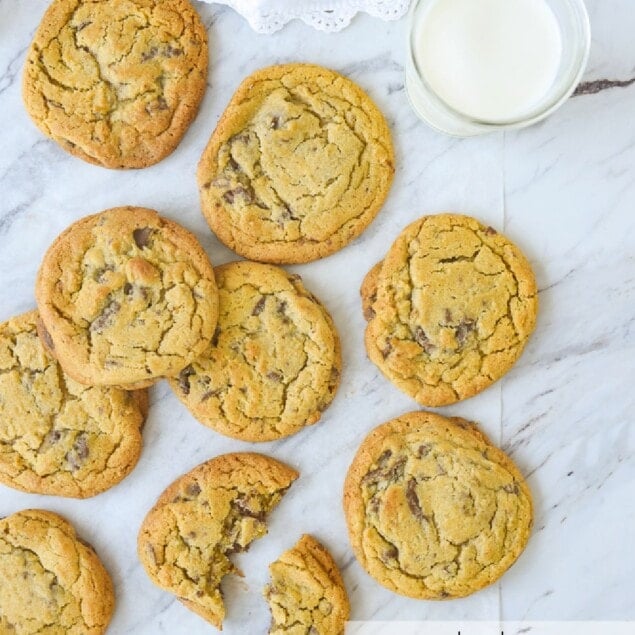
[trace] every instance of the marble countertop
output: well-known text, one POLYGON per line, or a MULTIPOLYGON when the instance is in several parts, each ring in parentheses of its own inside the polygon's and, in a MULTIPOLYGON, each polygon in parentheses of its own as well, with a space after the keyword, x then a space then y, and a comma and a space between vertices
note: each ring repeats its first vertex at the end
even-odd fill
POLYGON ((441 136, 416 119, 407 102, 403 84, 405 20, 388 24, 361 14, 339 34, 318 33, 297 22, 272 36, 255 35, 238 15, 225 7, 196 3, 209 31, 211 60, 208 90, 200 114, 177 150, 159 165, 140 171, 111 172, 70 157, 37 131, 21 105, 20 80, 25 51, 47 3, 43 0, 0 0, 0 320, 32 308, 34 277, 44 250, 60 231, 78 217, 116 205, 131 204, 156 208, 195 232, 216 264, 235 258, 212 235, 200 214, 194 172, 197 160, 231 93, 246 74, 270 63, 301 60, 327 65, 351 77, 368 91, 384 111, 394 132, 398 168, 392 192, 375 222, 353 245, 324 260, 292 268, 329 308, 343 338, 344 370, 340 392, 320 423, 284 441, 255 445, 226 439, 197 423, 162 382, 151 390, 152 411, 144 431, 145 447, 138 467, 119 487, 84 501, 23 494, 0 485, 0 517, 26 507, 43 507, 66 515, 97 550, 114 578, 118 604, 109 633, 190 634, 213 632, 210 626, 150 582, 136 558, 136 534, 142 519, 163 489, 176 477, 210 457, 227 451, 254 450, 268 453, 298 468, 302 475, 271 517, 269 534, 236 559, 246 576, 224 582, 228 611, 225 632, 232 634, 266 633, 270 617, 260 591, 268 578, 267 565, 306 532, 312 533, 329 547, 343 571, 356 620, 635 620, 633 581, 635 574, 635 169, 635 3, 631 0, 588 0, 594 43, 583 90, 547 121, 527 130, 462 140, 441 136), (475 215, 514 239, 529 257, 538 277, 541 307, 537 329, 520 361, 504 379, 476 397, 440 411, 477 420, 493 440, 509 452, 527 476, 536 498, 535 528, 526 551, 501 582, 466 599, 440 603, 409 600, 388 592, 366 575, 351 555, 340 501, 344 474, 361 440, 371 428, 417 405, 386 381, 366 358, 358 287, 366 271, 380 259, 401 229, 420 215, 453 209, 475 215))

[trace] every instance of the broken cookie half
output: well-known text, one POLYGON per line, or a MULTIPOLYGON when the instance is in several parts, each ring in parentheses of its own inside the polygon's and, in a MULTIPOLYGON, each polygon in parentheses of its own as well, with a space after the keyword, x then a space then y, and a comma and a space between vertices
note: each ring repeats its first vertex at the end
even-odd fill
POLYGON ((184 605, 221 630, 225 611, 220 585, 225 575, 239 572, 229 558, 231 554, 246 550, 252 541, 266 534, 266 516, 280 501, 286 491, 299 475, 295 470, 269 457, 254 453, 233 453, 219 456, 200 465, 178 479, 164 491, 143 522, 138 537, 138 555, 151 580, 161 588, 175 594, 184 605))
POLYGON ((319 542, 309 535, 303 535, 296 545, 284 553, 270 566, 271 582, 265 589, 264 594, 268 602, 272 616, 272 623, 269 631, 270 635, 279 635, 283 633, 292 633, 296 635, 343 635, 350 611, 349 601, 340 571, 328 550, 319 542))

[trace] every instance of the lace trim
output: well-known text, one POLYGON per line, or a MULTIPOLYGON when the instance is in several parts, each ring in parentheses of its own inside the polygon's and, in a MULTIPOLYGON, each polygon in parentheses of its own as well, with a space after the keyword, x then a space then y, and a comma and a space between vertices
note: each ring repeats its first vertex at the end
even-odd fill
POLYGON ((385 20, 397 20, 406 13, 411 0, 304 0, 290 0, 286 2, 279 0, 261 0, 257 3, 252 0, 202 0, 206 2, 215 2, 229 6, 245 17, 254 30, 261 33, 272 33, 280 29, 291 20, 299 19, 318 30, 327 31, 338 31, 348 26, 354 16, 361 11, 385 20))

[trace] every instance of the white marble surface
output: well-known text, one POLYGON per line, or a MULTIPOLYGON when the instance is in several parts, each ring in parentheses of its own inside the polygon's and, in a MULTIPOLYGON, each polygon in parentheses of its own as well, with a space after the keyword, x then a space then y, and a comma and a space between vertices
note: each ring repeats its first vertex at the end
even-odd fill
MULTIPOLYGON (((45 248, 66 225, 85 214, 124 203, 154 207, 195 231, 216 264, 234 257, 210 233, 199 211, 193 168, 223 108, 242 77, 262 65, 301 59, 334 67, 364 86, 385 112, 393 129, 397 152, 397 174, 390 197, 374 224, 352 245, 332 257, 294 269, 330 309, 343 337, 344 379, 335 402, 319 424, 281 442, 256 445, 229 440, 196 423, 163 383, 152 389, 152 411, 144 433, 145 447, 138 467, 122 484, 95 498, 82 501, 22 494, 0 485, 0 517, 26 507, 44 507, 66 515, 99 552, 113 576, 118 596, 111 634, 191 634, 211 632, 210 626, 150 583, 135 557, 136 534, 141 520, 158 495, 175 477, 219 452, 250 449, 266 452, 297 467, 303 474, 271 517, 270 534, 237 559, 247 575, 225 581, 228 610, 225 632, 235 634, 265 633, 270 618, 260 592, 267 577, 267 564, 305 532, 313 533, 330 548, 343 570, 356 620, 548 620, 635 619, 635 451, 635 84, 577 96, 551 119, 529 130, 466 140, 449 139, 425 127, 410 111, 403 89, 405 21, 386 23, 361 15, 341 34, 322 34, 295 22, 273 36, 256 35, 229 9, 197 3, 209 31, 211 47, 210 85, 199 116, 176 152, 157 166, 141 171, 112 172, 83 163, 41 136, 26 115, 20 100, 20 76, 25 50, 47 3, 43 0, 0 0, 0 320, 33 307, 33 279, 45 248), (414 601, 391 594, 371 580, 351 557, 340 500, 345 471, 360 441, 371 428, 398 414, 415 409, 417 405, 391 386, 365 357, 358 287, 366 270, 379 259, 402 227, 422 214, 450 209, 472 213, 514 238, 530 257, 539 281, 541 309, 537 330, 520 362, 506 378, 477 397, 443 410, 479 421, 492 438, 509 451, 529 478, 536 502, 536 527, 526 552, 501 582, 467 599, 441 603, 414 601)), ((635 75, 635 3, 631 0, 589 0, 594 37, 587 79, 627 80, 635 75)))

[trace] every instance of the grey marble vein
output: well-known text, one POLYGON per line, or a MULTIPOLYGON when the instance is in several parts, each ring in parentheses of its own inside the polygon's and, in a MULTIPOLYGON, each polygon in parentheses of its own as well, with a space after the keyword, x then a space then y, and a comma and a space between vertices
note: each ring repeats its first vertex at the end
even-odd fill
POLYGON ((596 94, 603 91, 616 88, 627 88, 635 83, 635 77, 629 79, 623 80, 599 79, 580 83, 574 92, 573 97, 592 94, 596 94))

